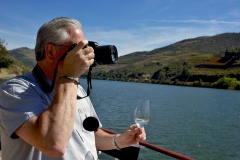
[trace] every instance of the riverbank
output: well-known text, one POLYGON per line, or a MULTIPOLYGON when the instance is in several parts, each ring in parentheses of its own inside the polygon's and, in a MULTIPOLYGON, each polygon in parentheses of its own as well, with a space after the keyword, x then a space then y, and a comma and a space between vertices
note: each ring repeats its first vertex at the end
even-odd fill
POLYGON ((6 80, 12 77, 16 76, 16 74, 13 74, 9 73, 9 71, 8 70, 4 68, 0 68, 0 79, 1 81, 6 80))
MULTIPOLYGON (((238 81, 234 78, 223 77, 223 78, 218 81, 215 84, 211 84, 210 82, 199 82, 201 83, 193 82, 179 82, 159 83, 154 83, 149 80, 150 81, 128 81, 114 80, 110 79, 106 81, 117 81, 122 82, 139 83, 155 84, 164 85, 181 86, 191 87, 204 88, 220 89, 233 90, 240 90, 240 81, 238 81)), ((104 79, 93 78, 92 79, 98 80, 102 80, 104 79)), ((86 79, 85 77, 82 79, 86 79)))

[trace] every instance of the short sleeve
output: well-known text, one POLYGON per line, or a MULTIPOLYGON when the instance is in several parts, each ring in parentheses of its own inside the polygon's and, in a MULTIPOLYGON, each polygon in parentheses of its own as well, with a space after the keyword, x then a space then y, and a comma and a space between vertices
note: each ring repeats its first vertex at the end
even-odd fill
POLYGON ((2 123, 9 135, 10 136, 14 133, 17 128, 19 127, 26 121, 32 117, 41 113, 45 111, 47 107, 47 106, 46 102, 37 89, 38 86, 36 86, 32 83, 26 80, 22 79, 14 79, 7 81, 2 87, 0 91, 0 114, 2 123))

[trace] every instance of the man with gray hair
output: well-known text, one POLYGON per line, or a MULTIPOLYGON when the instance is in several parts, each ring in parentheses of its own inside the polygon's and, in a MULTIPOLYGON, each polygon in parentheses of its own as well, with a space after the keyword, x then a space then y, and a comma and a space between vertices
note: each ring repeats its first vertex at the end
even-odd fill
POLYGON ((35 50, 37 64, 33 71, 10 79, 3 84, 0 91, 0 122, 2 141, 2 159, 46 160, 61 159, 74 160, 79 159, 84 160, 97 160, 97 149, 102 150, 121 149, 135 143, 146 139, 145 131, 134 124, 128 128, 121 134, 108 134, 101 129, 102 126, 100 122, 98 128, 93 132, 86 130, 83 126, 84 119, 87 117, 94 117, 99 121, 96 113, 89 98, 86 94, 84 90, 79 84, 79 77, 87 71, 94 62, 94 51, 92 47, 84 47, 89 43, 84 37, 81 24, 76 20, 64 17, 60 17, 52 20, 41 27, 38 31, 35 50), (52 83, 43 90, 42 81, 47 84, 52 83), (68 52, 64 59, 61 58, 68 52), (74 48, 71 46, 75 44, 74 48))

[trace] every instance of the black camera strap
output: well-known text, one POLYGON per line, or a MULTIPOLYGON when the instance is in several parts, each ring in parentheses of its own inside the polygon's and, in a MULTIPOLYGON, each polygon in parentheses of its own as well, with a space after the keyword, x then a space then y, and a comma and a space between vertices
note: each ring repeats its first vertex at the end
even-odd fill
MULTIPOLYGON (((38 64, 35 66, 32 72, 34 76, 41 88, 44 92, 48 93, 53 91, 56 78, 57 71, 58 69, 58 65, 60 61, 64 60, 66 56, 77 44, 73 44, 61 58, 60 58, 55 67, 54 74, 52 82, 52 83, 50 86, 46 78, 40 68, 38 64)), ((90 66, 87 78, 88 87, 87 92, 87 96, 81 97, 77 95, 77 99, 82 99, 88 97, 90 94, 90 89, 92 89, 91 76, 91 74, 92 66, 90 66)))
POLYGON ((34 68, 32 72, 35 78, 43 91, 47 93, 52 92, 52 91, 54 87, 54 80, 50 86, 46 79, 44 75, 38 65, 38 63, 34 68))

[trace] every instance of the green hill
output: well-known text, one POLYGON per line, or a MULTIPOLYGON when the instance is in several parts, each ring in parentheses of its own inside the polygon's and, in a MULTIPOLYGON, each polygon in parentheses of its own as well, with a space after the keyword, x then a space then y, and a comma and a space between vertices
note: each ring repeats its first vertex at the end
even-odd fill
POLYGON ((6 48, 5 45, 5 40, 0 39, 0 79, 3 80, 4 80, 11 77, 25 73, 30 71, 31 69, 25 65, 25 64, 13 57, 9 55, 9 53, 6 48))
POLYGON ((115 80, 122 81, 129 81, 151 83, 186 85, 192 86, 219 87, 217 81, 229 76, 228 83, 221 88, 239 88, 238 83, 232 87, 230 83, 234 83, 238 80, 240 80, 240 62, 238 57, 230 56, 226 56, 225 53, 233 48, 240 48, 240 33, 225 33, 219 35, 204 37, 198 37, 196 38, 183 40, 167 46, 150 51, 136 52, 120 57, 116 65, 106 66, 98 66, 93 69, 93 77, 97 79, 115 80))
POLYGON ((36 65, 35 54, 34 50, 32 49, 30 49, 26 47, 24 47, 20 48, 11 50, 9 50, 9 55, 19 60, 31 68, 32 68, 36 65))

